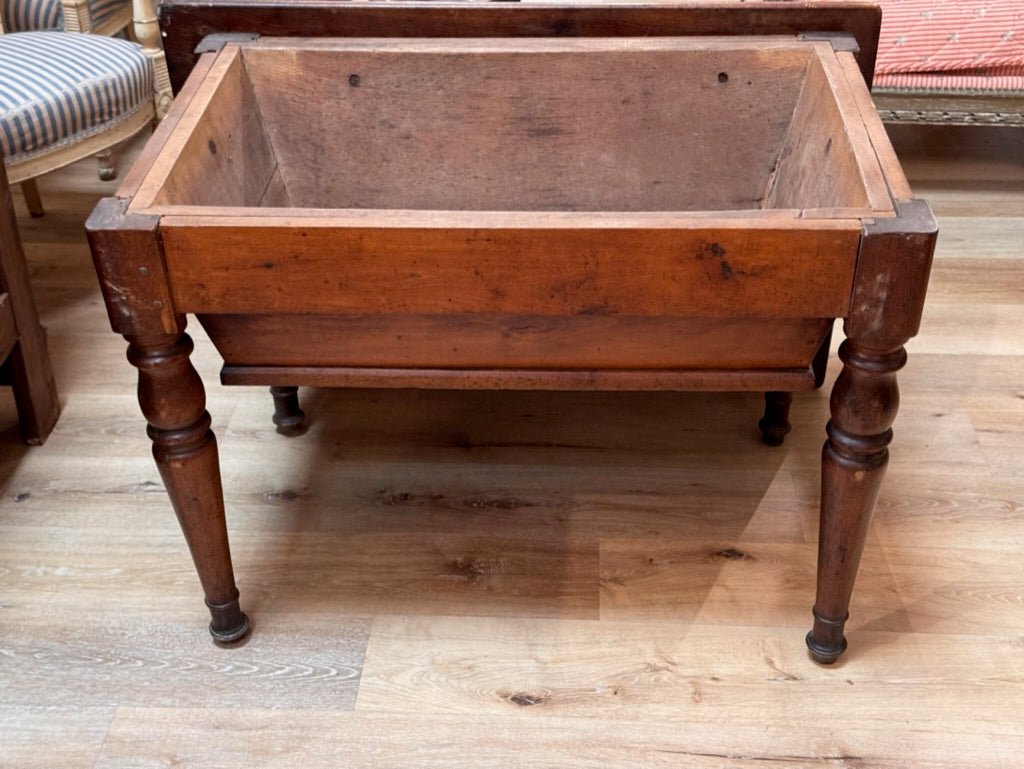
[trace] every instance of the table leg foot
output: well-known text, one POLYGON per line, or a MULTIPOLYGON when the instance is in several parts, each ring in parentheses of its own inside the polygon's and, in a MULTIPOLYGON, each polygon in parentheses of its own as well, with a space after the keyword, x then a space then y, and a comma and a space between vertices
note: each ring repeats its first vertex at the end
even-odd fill
POLYGON ((236 597, 223 604, 213 604, 207 599, 206 603, 211 615, 211 622, 209 626, 209 631, 215 642, 226 645, 236 643, 248 635, 251 625, 248 615, 241 611, 236 590, 236 597))
POLYGON ((271 386, 270 391, 274 401, 274 409, 273 421, 279 433, 285 435, 294 436, 304 432, 305 412, 299 407, 298 394, 298 386, 271 386))
POLYGON ((791 431, 791 426, 788 420, 792 398, 792 394, 788 392, 781 392, 771 391, 765 393, 765 409, 764 416, 759 422, 758 426, 761 431, 764 443, 771 446, 782 446, 786 435, 791 431))
POLYGON ((814 628, 808 632, 805 641, 810 655, 815 662, 825 665, 831 665, 846 651, 847 641, 843 633, 847 618, 845 616, 840 620, 832 620, 821 616, 814 612, 814 628))

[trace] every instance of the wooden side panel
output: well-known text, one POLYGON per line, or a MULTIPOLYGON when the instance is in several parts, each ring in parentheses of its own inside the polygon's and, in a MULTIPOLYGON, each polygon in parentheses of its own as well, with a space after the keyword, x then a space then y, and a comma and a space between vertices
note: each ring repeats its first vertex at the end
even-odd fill
POLYGON ((222 0, 162 0, 159 10, 166 54, 174 88, 180 89, 196 58, 194 51, 201 38, 213 32, 258 32, 265 36, 381 37, 582 37, 750 35, 794 35, 825 30, 853 34, 860 48, 858 58, 864 78, 871 85, 882 13, 875 3, 822 0, 813 3, 718 0, 670 0, 656 3, 608 2, 587 1, 558 4, 547 2, 488 3, 478 2, 337 2, 333 0, 263 0, 258 3, 226 2, 222 0))
POLYGON ((783 145, 775 174, 765 199, 765 208, 797 209, 868 207, 870 201, 859 171, 858 160, 845 126, 843 116, 821 61, 813 58, 809 65, 803 90, 791 120, 789 133, 783 145))
MULTIPOLYGON (((791 41, 714 38, 705 41, 671 38, 617 40, 443 41, 258 41, 242 53, 293 206, 309 208, 377 208, 451 210, 665 211, 758 209, 799 93, 813 45, 791 41)), ((814 207, 832 207, 831 192, 814 207)), ((187 195, 167 197, 185 203, 196 202, 187 195)))
POLYGON ((167 217, 162 220, 161 230, 174 304, 183 313, 501 313, 535 315, 609 315, 699 317, 842 317, 847 312, 860 233, 859 222, 837 221, 775 227, 732 219, 709 220, 686 228, 656 229, 405 228, 335 227, 316 219, 281 221, 262 218, 167 217))
POLYGON ((224 366, 221 375, 222 383, 228 385, 248 385, 420 389, 588 391, 776 391, 793 392, 814 389, 814 376, 810 369, 724 370, 542 370, 520 369, 389 369, 322 367, 244 367, 224 366))
POLYGON ((138 192, 144 179, 156 163, 161 150, 170 138, 214 63, 216 54, 205 54, 198 60, 190 78, 175 98, 168 113, 158 125, 139 156, 122 179, 116 193, 116 197, 131 197, 138 192))
POLYGON ((424 368, 440 365, 456 368, 493 368, 692 369, 787 368, 807 367, 833 322, 819 319, 747 320, 586 316, 566 317, 479 315, 455 316, 405 315, 351 316, 261 315, 201 315, 199 319, 228 365, 329 366, 424 368))
POLYGON ((864 85, 856 60, 851 53, 840 53, 837 57, 854 95, 861 120, 870 138, 872 148, 879 162, 892 198, 898 200, 909 200, 914 196, 873 101, 870 93, 864 85))
POLYGON ((222 51, 203 86, 213 93, 200 93, 178 126, 178 136, 188 136, 179 146, 173 141, 157 160, 136 205, 184 203, 201 205, 258 206, 276 170, 276 158, 268 139, 248 77, 235 48, 222 51), (165 171, 159 164, 170 165, 165 171))

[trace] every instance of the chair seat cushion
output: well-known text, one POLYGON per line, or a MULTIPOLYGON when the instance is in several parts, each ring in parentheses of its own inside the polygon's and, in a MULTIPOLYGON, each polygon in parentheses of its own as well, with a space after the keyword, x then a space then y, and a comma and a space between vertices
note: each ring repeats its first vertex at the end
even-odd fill
POLYGON ((883 12, 876 75, 890 75, 910 73, 964 73, 969 76, 984 75, 985 71, 1024 66, 1024 4, 1019 0, 879 0, 883 12))
POLYGON ((0 35, 0 142, 9 162, 14 162, 64 146, 109 129, 153 103, 153 69, 151 61, 137 44, 115 38, 56 32, 26 32, 0 35))
MULTIPOLYGON (((60 0, 0 0, 4 26, 7 32, 56 30, 63 29, 63 11, 60 0)), ((124 9, 129 0, 88 0, 87 5, 92 26, 97 27, 124 9)))

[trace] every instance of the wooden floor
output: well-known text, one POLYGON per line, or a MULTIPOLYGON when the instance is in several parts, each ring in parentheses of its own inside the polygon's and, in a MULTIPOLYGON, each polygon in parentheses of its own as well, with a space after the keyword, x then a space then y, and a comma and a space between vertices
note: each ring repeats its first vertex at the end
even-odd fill
POLYGON ((781 450, 757 441, 760 396, 302 391, 313 425, 303 438, 277 436, 264 390, 217 385, 219 361, 201 330, 192 328, 220 445, 239 586, 256 630, 246 646, 226 651, 210 644, 197 580, 153 463, 122 341, 109 331, 81 226, 94 201, 111 190, 86 162, 41 180, 48 216, 31 221, 16 202, 65 410, 44 448, 21 445, 9 392, 0 400, 0 767, 55 769, 431 767, 842 767, 897 769, 1022 767, 1024 735, 1024 132, 900 129, 895 136, 917 193, 934 203, 942 230, 922 336, 912 342, 890 466, 854 597, 847 656, 832 669, 815 666, 803 650, 813 596, 819 458, 828 390, 796 396, 793 433, 781 450))

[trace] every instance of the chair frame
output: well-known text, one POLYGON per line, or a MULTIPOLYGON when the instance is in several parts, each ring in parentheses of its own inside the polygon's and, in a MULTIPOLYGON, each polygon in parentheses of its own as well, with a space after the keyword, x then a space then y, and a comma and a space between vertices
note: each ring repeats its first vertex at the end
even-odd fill
POLYGON ((60 405, 46 343, 45 333, 40 323, 29 279, 29 273, 18 232, 3 162, 3 155, 0 151, 0 363, 10 374, 22 433, 27 443, 37 445, 44 443, 54 426, 60 413, 60 405))
MULTIPOLYGON (((91 34, 110 35, 127 27, 146 55, 152 60, 154 72, 154 97, 151 105, 111 129, 50 152, 43 152, 23 160, 6 164, 10 184, 20 183, 32 215, 42 215, 42 208, 34 178, 90 156, 100 156, 102 178, 113 178, 113 169, 109 164, 109 152, 113 147, 134 135, 146 126, 160 121, 168 110, 173 97, 157 19, 156 0, 132 0, 131 6, 96 28, 92 26, 86 0, 61 0, 64 14, 65 32, 72 34, 91 34)), ((0 19, 0 35, 5 33, 0 19)))

